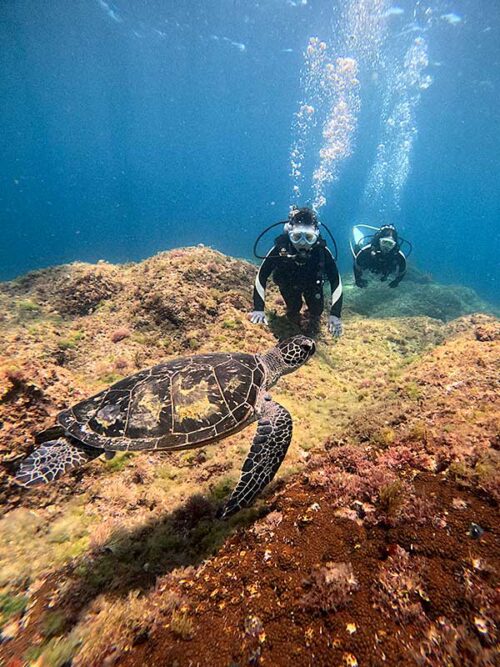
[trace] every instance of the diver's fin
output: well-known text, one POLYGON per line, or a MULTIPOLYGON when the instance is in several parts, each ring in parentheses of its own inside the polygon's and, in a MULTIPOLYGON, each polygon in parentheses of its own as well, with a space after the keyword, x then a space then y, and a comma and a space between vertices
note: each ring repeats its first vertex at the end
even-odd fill
POLYGON ((35 450, 26 458, 22 461, 16 473, 15 480, 20 486, 29 487, 46 484, 60 477, 70 470, 87 463, 102 454, 103 450, 86 446, 80 443, 76 444, 73 440, 67 437, 63 437, 46 442, 35 450))
POLYGON ((292 420, 289 412, 282 406, 269 399, 264 402, 256 433, 249 453, 243 466, 240 479, 229 500, 218 517, 224 519, 250 504, 257 494, 273 479, 285 456, 292 437, 292 420))

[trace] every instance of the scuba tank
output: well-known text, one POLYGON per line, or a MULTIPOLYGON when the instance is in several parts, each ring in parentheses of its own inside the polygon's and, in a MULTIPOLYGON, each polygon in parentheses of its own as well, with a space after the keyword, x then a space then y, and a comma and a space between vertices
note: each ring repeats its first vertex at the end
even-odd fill
MULTIPOLYGON (((381 228, 365 224, 358 224, 353 227, 352 232, 354 243, 350 240, 350 247, 353 257, 355 258, 361 247, 372 243, 377 234, 381 228), (374 233, 363 234, 360 228, 366 228, 364 229, 374 230, 374 233)), ((396 243, 397 251, 402 251, 406 259, 409 257, 413 249, 412 244, 397 233, 397 241, 396 243), (403 252, 402 247, 405 243, 408 247, 408 252, 403 252)))

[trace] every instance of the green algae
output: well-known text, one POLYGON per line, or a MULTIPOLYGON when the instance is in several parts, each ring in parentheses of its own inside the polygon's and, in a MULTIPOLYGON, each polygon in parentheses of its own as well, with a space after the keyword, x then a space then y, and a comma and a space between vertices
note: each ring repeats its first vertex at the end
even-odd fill
POLYGON ((71 664, 74 657, 77 653, 82 641, 75 633, 71 633, 68 637, 57 637, 50 640, 42 649, 40 656, 43 665, 49 667, 64 667, 71 664))
POLYGON ((65 564, 88 549, 88 529, 95 519, 85 511, 88 500, 83 495, 72 498, 65 506, 64 511, 56 516, 40 511, 35 511, 22 508, 15 509, 0 520, 0 586, 7 587, 25 586, 29 582, 54 568, 65 564))
POLYGON ((234 488, 236 481, 233 476, 227 476, 223 477, 212 487, 211 492, 212 497, 216 500, 222 500, 230 494, 234 488))
POLYGON ((404 279, 396 289, 388 288, 388 284, 373 279, 366 288, 361 289, 347 281, 344 285, 344 301, 346 308, 353 312, 369 317, 378 318, 406 317, 415 316, 426 316, 447 322, 461 316, 478 312, 489 313, 494 313, 494 308, 482 300, 472 288, 459 285, 444 285, 431 282, 423 283, 404 279))
POLYGON ((113 458, 104 460, 104 464, 107 470, 114 473, 121 471, 133 461, 134 454, 130 452, 117 452, 113 458))
POLYGON ((25 610, 29 600, 27 596, 23 595, 18 595, 7 593, 0 593, 0 630, 11 617, 22 614, 25 610))

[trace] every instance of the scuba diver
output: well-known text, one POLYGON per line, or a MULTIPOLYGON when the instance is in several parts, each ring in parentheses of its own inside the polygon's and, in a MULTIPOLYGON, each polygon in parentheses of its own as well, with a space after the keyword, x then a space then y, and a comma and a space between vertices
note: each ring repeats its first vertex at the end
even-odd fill
POLYGON ((389 284, 390 289, 397 287, 405 275, 407 263, 405 254, 401 250, 401 243, 405 240, 399 238, 397 231, 393 225, 387 224, 377 228, 366 225, 357 225, 353 227, 354 246, 351 242, 351 250, 354 258, 353 267, 355 283, 360 288, 366 287, 368 283, 363 277, 363 272, 367 270, 381 276, 380 281, 386 281, 391 273, 395 275, 389 284), (374 234, 370 235, 363 234, 361 227, 376 230, 374 234))
MULTIPOLYGON (((295 324, 300 324, 300 313, 304 299, 309 311, 309 323, 308 334, 313 335, 318 334, 320 321, 324 306, 323 287, 325 276, 330 283, 332 296, 328 324, 328 331, 336 337, 341 336, 343 329, 341 320, 342 296, 342 284, 335 260, 320 233, 318 220, 314 211, 308 208, 293 208, 284 224, 284 233, 277 237, 273 246, 264 259, 257 274, 253 294, 253 311, 249 317, 253 324, 267 324, 267 319, 264 312, 266 283, 271 274, 285 302, 287 318, 295 324)), ((264 231, 255 242, 255 248, 264 231)))

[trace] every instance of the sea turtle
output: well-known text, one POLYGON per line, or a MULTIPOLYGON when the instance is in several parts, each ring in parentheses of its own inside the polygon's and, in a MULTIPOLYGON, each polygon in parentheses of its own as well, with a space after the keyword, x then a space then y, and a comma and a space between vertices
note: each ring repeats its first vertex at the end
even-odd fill
POLYGON ((203 446, 239 431, 258 419, 258 427, 250 450, 243 466, 240 479, 222 513, 223 518, 250 504, 254 498, 274 477, 286 454, 292 435, 292 418, 285 408, 272 400, 267 392, 282 375, 292 372, 304 364, 316 352, 313 339, 298 335, 282 341, 263 354, 226 353, 204 354, 175 359, 139 372, 116 383, 107 389, 59 413, 56 425, 40 433, 35 440, 40 446, 21 462, 16 475, 17 483, 29 487, 53 481, 71 469, 89 462, 103 453, 109 458, 117 451, 164 450, 174 451, 203 446))

